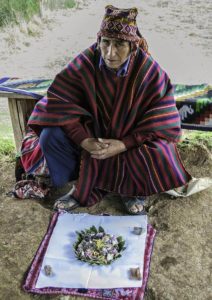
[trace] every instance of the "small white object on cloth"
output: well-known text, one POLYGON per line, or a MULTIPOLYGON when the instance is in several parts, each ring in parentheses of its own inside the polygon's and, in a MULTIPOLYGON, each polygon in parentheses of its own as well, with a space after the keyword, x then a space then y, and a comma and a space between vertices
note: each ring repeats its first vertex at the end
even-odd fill
POLYGON ((195 193, 199 192, 212 186, 212 178, 207 177, 201 178, 195 178, 193 177, 187 184, 181 187, 167 191, 164 193, 177 197, 187 197, 195 193))
POLYGON ((134 279, 129 278, 129 272, 130 268, 139 268, 143 271, 144 254, 147 231, 147 216, 98 216, 86 214, 72 214, 64 213, 59 216, 43 260, 39 276, 35 288, 49 287, 68 288, 110 288, 133 287, 140 287, 142 284, 142 280, 134 279), (95 227, 102 226, 106 233, 112 234, 116 236, 122 236, 125 241, 126 249, 122 252, 122 256, 115 261, 111 265, 101 266, 92 266, 84 262, 78 260, 75 256, 73 245, 76 241, 77 237, 76 231, 80 231, 89 228, 94 225, 95 227), (50 277, 45 275, 44 267, 49 264, 54 271, 54 275, 50 277), (145 229, 141 235, 136 235, 131 232, 134 227, 141 227, 145 229))

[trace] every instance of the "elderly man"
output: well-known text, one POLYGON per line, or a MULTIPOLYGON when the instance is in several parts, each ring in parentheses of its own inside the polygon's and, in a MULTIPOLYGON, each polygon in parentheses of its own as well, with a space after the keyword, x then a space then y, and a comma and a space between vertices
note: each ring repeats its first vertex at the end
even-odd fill
POLYGON ((29 120, 30 127, 40 135, 40 144, 48 165, 53 185, 60 186, 71 180, 76 179, 76 183, 70 192, 56 202, 55 207, 70 210, 78 206, 90 206, 99 201, 106 193, 113 192, 119 194, 128 213, 133 214, 144 214, 143 202, 146 196, 162 192, 184 185, 191 179, 182 164, 175 143, 179 141, 181 134, 179 114, 176 108, 171 84, 167 75, 148 53, 146 43, 139 31, 136 24, 137 9, 119 9, 110 5, 106 7, 105 15, 98 36, 97 42, 77 56, 62 72, 58 74, 49 89, 46 97, 38 102, 29 120))

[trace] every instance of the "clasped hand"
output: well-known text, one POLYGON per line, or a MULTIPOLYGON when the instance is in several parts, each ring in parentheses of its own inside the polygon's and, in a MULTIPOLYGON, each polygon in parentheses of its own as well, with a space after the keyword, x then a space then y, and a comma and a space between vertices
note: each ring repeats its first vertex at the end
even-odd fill
POLYGON ((99 139, 91 138, 87 138, 82 141, 81 146, 84 149, 90 153, 92 158, 99 159, 105 159, 116 155, 127 150, 125 145, 122 141, 114 139, 107 139, 97 138, 99 139))

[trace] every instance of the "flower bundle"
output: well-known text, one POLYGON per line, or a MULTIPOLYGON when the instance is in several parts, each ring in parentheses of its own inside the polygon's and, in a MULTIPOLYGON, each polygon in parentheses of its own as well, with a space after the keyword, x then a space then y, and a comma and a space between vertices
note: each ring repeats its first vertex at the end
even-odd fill
POLYGON ((116 237, 113 235, 106 233, 101 226, 97 229, 94 225, 88 229, 83 230, 85 231, 76 232, 78 236, 76 243, 74 245, 75 253, 78 259, 85 262, 89 263, 91 265, 108 265, 118 258, 121 257, 121 253, 126 249, 125 244, 125 242, 121 236, 116 237))

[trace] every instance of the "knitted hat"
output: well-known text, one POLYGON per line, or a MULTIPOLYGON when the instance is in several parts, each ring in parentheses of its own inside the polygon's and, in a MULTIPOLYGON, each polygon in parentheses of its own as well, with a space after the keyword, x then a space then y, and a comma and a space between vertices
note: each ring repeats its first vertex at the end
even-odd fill
POLYGON ((115 7, 111 5, 109 5, 105 7, 105 15, 101 24, 100 30, 97 34, 98 37, 105 36, 109 38, 116 38, 126 40, 126 41, 137 42, 140 40, 141 36, 136 23, 136 17, 138 13, 137 8, 134 7, 129 9, 120 9, 115 7))

